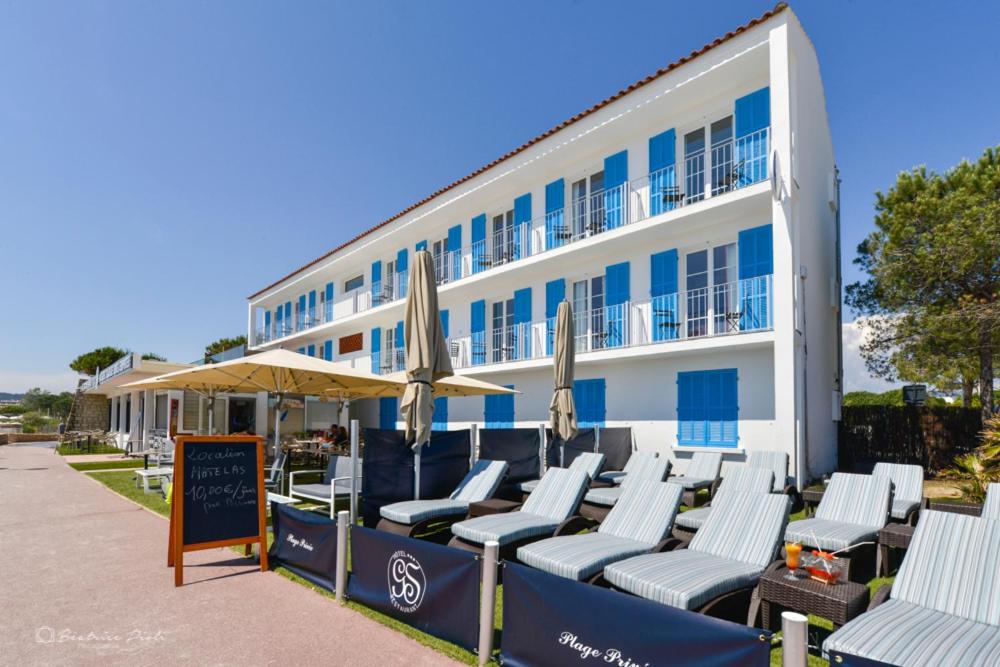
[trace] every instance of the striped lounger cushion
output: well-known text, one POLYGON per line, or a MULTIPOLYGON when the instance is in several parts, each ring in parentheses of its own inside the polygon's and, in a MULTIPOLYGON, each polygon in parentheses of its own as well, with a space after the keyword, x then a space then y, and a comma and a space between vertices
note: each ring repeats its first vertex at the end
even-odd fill
POLYGON ((680 513, 675 520, 676 524, 691 531, 695 531, 699 530, 710 515, 712 511, 712 507, 704 507, 680 513))
POLYGON ((868 526, 858 525, 820 519, 805 519, 789 523, 784 539, 789 542, 796 542, 829 551, 836 551, 861 542, 873 541, 877 535, 879 529, 868 526))
MULTIPOLYGON (((571 470, 581 470, 587 474, 590 479, 594 479, 597 475, 604 463, 605 455, 598 453, 582 453, 575 458, 568 468, 571 470)), ((520 484, 519 489, 524 493, 531 493, 537 486, 540 480, 530 480, 520 484)))
POLYGON ((825 652, 838 651, 906 667, 912 665, 959 666, 1000 664, 1000 522, 957 514, 929 511, 922 514, 909 549, 894 583, 889 601, 853 620, 827 638, 823 646, 825 652))
POLYGON ((987 488, 986 499, 981 514, 982 517, 996 520, 1000 520, 1000 483, 990 483, 987 488))
POLYGON ((682 488, 672 484, 642 480, 630 482, 621 498, 595 533, 550 538, 518 549, 517 558, 529 566, 560 576, 577 580, 588 578, 598 573, 610 563, 648 552, 658 544, 668 533, 679 506, 682 488))
POLYGON ((679 484, 688 490, 710 486, 719 475, 723 456, 719 453, 697 452, 693 457, 684 474, 669 480, 673 483, 679 484))
POLYGON ((633 452, 621 471, 608 471, 601 473, 598 477, 599 480, 616 484, 620 484, 631 471, 637 466, 642 465, 659 456, 656 452, 647 452, 633 452))
POLYGON ((698 531, 710 515, 713 507, 718 507, 726 502, 726 496, 736 492, 769 493, 772 487, 773 474, 769 469, 745 467, 734 467, 723 479, 716 496, 711 506, 695 509, 680 513, 675 520, 676 524, 691 531, 698 531))
POLYGON ((749 454, 747 460, 747 467, 765 469, 772 471, 774 476, 772 490, 775 492, 783 492, 786 483, 788 478, 788 465, 789 461, 787 453, 776 451, 754 451, 749 454))
POLYGON ((469 503, 463 501, 447 499, 430 499, 399 502, 381 508, 380 513, 382 517, 398 523, 410 525, 433 518, 448 516, 462 516, 467 512, 469 503))
POLYGON ((452 493, 448 499, 463 501, 467 503, 480 502, 489 498, 495 493, 508 469, 507 462, 482 459, 477 461, 452 493))
POLYGON ((587 492, 585 499, 588 503, 609 507, 614 506, 623 493, 623 489, 632 484, 636 484, 646 481, 662 482, 669 472, 670 462, 666 459, 652 458, 642 460, 633 467, 627 478, 623 479, 619 487, 600 487, 587 492))
POLYGON ((815 518, 790 523, 785 536, 786 541, 797 542, 826 550, 839 550, 862 541, 872 541, 887 521, 891 494, 891 481, 886 477, 882 477, 844 473, 834 473, 817 510, 815 518))
POLYGON ((659 554, 644 555, 607 566, 603 575, 612 585, 639 596, 684 609, 696 609, 719 595, 754 585, 768 564, 776 555, 787 520, 790 504, 788 496, 751 493, 736 493, 722 506, 716 507, 710 518, 693 538, 688 549, 659 554))
POLYGON ((874 467, 872 475, 888 477, 894 485, 890 516, 895 519, 903 520, 913 511, 919 509, 923 496, 923 482, 924 472, 922 466, 879 462, 874 467))

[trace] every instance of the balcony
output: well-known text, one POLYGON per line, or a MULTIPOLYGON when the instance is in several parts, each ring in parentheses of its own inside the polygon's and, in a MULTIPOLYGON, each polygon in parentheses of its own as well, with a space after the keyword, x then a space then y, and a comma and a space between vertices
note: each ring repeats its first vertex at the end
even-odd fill
POLYGON ((387 374, 405 370, 405 350, 402 348, 388 348, 388 349, 371 353, 371 372, 377 374, 387 374))
MULTIPOLYGON (((686 156, 680 165, 672 165, 628 182, 575 199, 567 206, 531 220, 508 226, 468 245, 433 255, 437 285, 447 284, 599 235, 606 232, 643 221, 670 211, 762 182, 768 178, 769 127, 748 135, 715 143, 707 150, 686 156)), ((280 328, 273 322, 270 331, 258 330, 254 335, 255 344, 260 345, 316 326, 400 300, 406 297, 408 271, 402 271, 362 288, 343 294, 318 318, 309 313, 293 326, 286 323, 280 328)))
MULTIPOLYGON (((772 329, 772 276, 767 275, 704 288, 656 296, 646 301, 626 303, 574 313, 575 351, 581 353, 627 348, 677 341, 732 335, 772 329)), ((463 368, 544 358, 552 355, 555 317, 543 320, 506 326, 449 340, 449 348, 454 368, 463 368)))

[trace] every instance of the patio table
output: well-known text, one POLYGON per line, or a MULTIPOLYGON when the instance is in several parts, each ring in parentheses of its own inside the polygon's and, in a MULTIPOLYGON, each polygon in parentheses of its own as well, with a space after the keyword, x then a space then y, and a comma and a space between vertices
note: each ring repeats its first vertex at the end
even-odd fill
POLYGON ((878 534, 878 547, 876 567, 876 572, 881 576, 887 576, 889 571, 889 552, 890 548, 905 550, 909 547, 915 528, 906 524, 890 523, 880 530, 878 534))
POLYGON ((780 609, 784 608, 807 614, 813 614, 831 620, 836 630, 866 610, 870 599, 870 591, 866 585, 848 581, 842 581, 835 584, 826 584, 812 579, 805 575, 793 581, 785 578, 787 567, 783 566, 768 571, 761 577, 758 588, 761 604, 763 625, 764 629, 781 629, 772 627, 772 623, 780 624, 780 609))

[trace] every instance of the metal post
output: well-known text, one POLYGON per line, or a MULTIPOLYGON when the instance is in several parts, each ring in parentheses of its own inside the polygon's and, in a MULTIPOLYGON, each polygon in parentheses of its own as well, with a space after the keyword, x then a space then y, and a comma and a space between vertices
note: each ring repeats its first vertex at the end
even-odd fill
POLYGON ((414 500, 419 500, 420 496, 420 475, 421 457, 422 445, 417 445, 414 454, 414 500))
POLYGON ((539 456, 540 461, 539 474, 540 478, 545 471, 546 457, 545 455, 547 447, 546 448, 547 441, 546 424, 542 423, 539 426, 540 443, 539 456))
POLYGON ((599 453, 600 449, 600 432, 601 428, 598 424, 594 426, 595 440, 595 446, 594 453, 599 453))
POLYGON ((358 491, 357 487, 358 467, 359 431, 359 421, 355 419, 350 421, 350 432, 351 480, 350 513, 351 523, 356 524, 358 520, 358 491))
POLYGON ((497 578, 497 567, 499 543, 493 540, 485 542, 482 563, 482 586, 479 631, 478 662, 480 666, 486 665, 491 658, 493 647, 495 603, 497 578))
POLYGON ((336 557, 335 592, 337 601, 343 602, 347 578, 347 557, 348 535, 348 526, 350 519, 350 512, 343 510, 337 513, 337 534, 336 557))
POLYGON ((214 435, 214 420, 215 402, 215 398, 214 393, 208 395, 208 435, 214 435))
POLYGON ((782 615, 782 627, 783 667, 803 667, 807 666, 808 644, 808 620, 806 616, 795 612, 785 611, 782 615))
POLYGON ((470 468, 473 466, 478 458, 478 424, 472 423, 470 427, 470 468))

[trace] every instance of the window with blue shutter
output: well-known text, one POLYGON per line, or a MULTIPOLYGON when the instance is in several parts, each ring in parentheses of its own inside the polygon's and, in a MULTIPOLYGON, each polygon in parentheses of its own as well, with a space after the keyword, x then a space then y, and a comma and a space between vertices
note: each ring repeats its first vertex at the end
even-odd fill
POLYGON ((304 355, 306 352, 306 348, 303 346, 297 348, 297 353, 302 354, 304 355))
POLYGON ((284 331, 283 308, 279 305, 275 312, 275 324, 276 332, 275 337, 278 338, 284 336, 284 331))
POLYGON ((519 259, 523 256, 527 256, 531 254, 530 243, 530 223, 532 215, 532 201, 531 194, 528 193, 514 199, 514 230, 513 241, 511 249, 512 259, 519 259), (521 248, 523 242, 525 247, 521 248))
POLYGON ((271 311, 267 310, 264 314, 264 340, 269 340, 271 336, 271 311))
POLYGON ((308 306, 306 326, 313 326, 317 323, 316 316, 316 304, 317 294, 315 290, 311 290, 308 295, 308 306))
POLYGON ((674 129, 670 129, 649 139, 650 215, 656 215, 673 209, 679 200, 680 195, 675 176, 676 133, 674 129))
POLYGON ((565 279, 561 278, 546 283, 546 308, 545 312, 546 320, 546 354, 551 356, 554 352, 554 339, 555 323, 559 303, 565 299, 565 279))
POLYGON ((486 336, 485 332, 486 316, 486 307, 485 300, 479 300, 471 304, 470 322, 471 340, 471 357, 472 365, 480 365, 485 364, 486 358, 486 336))
POLYGON ((434 407, 432 419, 432 431, 448 431, 448 401, 447 397, 439 397, 434 399, 434 407))
POLYGON ((406 247, 398 251, 396 265, 395 269, 398 282, 398 288, 395 292, 396 298, 400 299, 405 298, 408 286, 408 252, 406 247))
POLYGON ((427 250, 427 240, 423 240, 416 243, 415 248, 416 251, 427 250))
POLYGON ((333 361, 333 340, 328 340, 324 342, 323 349, 323 356, 324 360, 329 361, 333 361))
POLYGON ((449 335, 449 312, 446 308, 439 311, 443 334, 446 339, 449 335))
POLYGON ((564 179, 559 179, 546 185, 545 190, 545 217, 546 249, 558 247, 564 244, 570 237, 569 231, 565 221, 564 203, 565 199, 565 186, 564 179))
POLYGON ((382 263, 380 260, 372 263, 371 270, 371 289, 372 305, 373 307, 379 305, 382 291, 381 278, 382 280, 382 263))
POLYGON ((462 229, 461 225, 455 225, 448 230, 447 243, 447 249, 451 259, 452 280, 457 280, 462 277, 461 266, 461 261, 462 229))
POLYGON ((766 87, 735 100, 734 121, 735 128, 734 157, 735 164, 740 165, 738 186, 744 186, 764 180, 768 177, 768 130, 770 123, 770 105, 769 88, 766 87))
POLYGON ((324 322, 331 322, 333 318, 333 308, 334 286, 334 282, 328 282, 325 287, 325 291, 324 322))
POLYGON ((769 295, 773 270, 773 235, 772 224, 740 231, 738 237, 738 272, 739 282, 738 297, 740 305, 740 331, 748 331, 769 328, 771 324, 771 315, 769 307, 769 295))
POLYGON ((531 288, 524 288, 515 291, 513 297, 514 317, 514 326, 511 343, 513 347, 513 354, 512 359, 525 359, 531 357, 530 349, 531 337, 530 333, 531 311, 531 288))
POLYGON ((305 328, 306 318, 306 295, 304 294, 299 296, 298 303, 298 312, 296 326, 297 330, 301 330, 305 328))
POLYGON ((395 347, 393 363, 393 370, 397 371, 405 369, 405 347, 404 326, 403 321, 397 321, 395 329, 395 347))
POLYGON ((630 295, 630 262, 624 262, 606 267, 605 287, 606 293, 606 304, 605 313, 607 340, 607 347, 619 347, 626 344, 628 340, 628 314, 630 295))
POLYGON ((715 370, 679 372, 677 381, 678 391, 677 417, 678 421, 678 445, 686 446, 738 447, 738 395, 737 386, 738 378, 736 369, 719 369, 715 370))
POLYGON ((604 426, 606 413, 605 406, 606 383, 604 378, 574 380, 573 389, 574 402, 577 410, 577 418, 578 426, 582 428, 591 428, 595 426, 604 426))
POLYGON ((398 407, 398 402, 396 397, 380 397, 379 402, 380 413, 379 416, 379 428, 383 430, 396 430, 398 407))
POLYGON ((316 348, 315 344, 311 344, 307 346, 307 355, 311 357, 315 357, 316 349, 316 348))
POLYGON ((294 325, 292 314, 292 302, 287 300, 284 306, 284 321, 285 333, 288 334, 292 333, 294 325))
POLYGON ((489 263, 486 254, 486 214, 481 214, 471 219, 471 236, 472 250, 471 254, 472 268, 472 273, 477 273, 489 267, 489 263))
POLYGON ((676 248, 651 255, 651 309, 652 337, 654 341, 672 340, 678 338, 680 325, 677 270, 678 254, 676 248))
POLYGON ((382 331, 381 327, 376 327, 371 330, 370 338, 371 342, 370 346, 371 352, 371 372, 378 375, 381 371, 381 349, 382 331))
MULTIPOLYGON (((486 428, 513 428, 515 419, 514 404, 514 394, 506 394, 504 395, 488 395, 484 397, 484 419, 486 428)), ((510 389, 514 389, 514 385, 504 385, 510 389)))
POLYGON ((622 151, 604 159, 604 185, 605 229, 612 229, 626 223, 625 212, 626 200, 623 193, 623 186, 628 179, 627 164, 627 151, 622 151))

